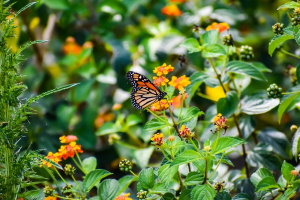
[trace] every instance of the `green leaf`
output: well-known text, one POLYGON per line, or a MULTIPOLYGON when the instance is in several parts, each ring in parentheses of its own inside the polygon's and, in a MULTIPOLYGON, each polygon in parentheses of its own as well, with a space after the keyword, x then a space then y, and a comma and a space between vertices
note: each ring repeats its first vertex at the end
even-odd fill
POLYGON ((191 84, 186 87, 188 88, 186 88, 188 95, 189 93, 187 100, 186 98, 186 102, 189 106, 191 100, 194 95, 196 91, 203 82, 205 79, 209 78, 209 76, 203 72, 195 72, 190 76, 190 80, 191 84))
POLYGON ((290 188, 288 188, 288 189, 284 191, 283 195, 279 196, 280 197, 275 200, 285 200, 292 199, 292 198, 296 193, 296 189, 290 188))
POLYGON ((15 18, 21 13, 28 8, 34 5, 35 3, 36 5, 36 2, 32 2, 28 4, 23 7, 14 14, 14 18, 15 18))
POLYGON ((298 128, 293 137, 292 144, 292 153, 296 160, 298 160, 298 156, 300 149, 300 128, 298 128))
POLYGON ((101 200, 114 200, 118 193, 120 186, 117 180, 113 179, 105 179, 99 186, 98 191, 98 195, 100 199, 101 200))
POLYGON ((194 107, 189 107, 188 109, 184 109, 183 112, 179 118, 178 123, 181 123, 189 121, 196 117, 198 117, 200 115, 204 114, 204 112, 199 110, 199 108, 192 106, 194 107))
POLYGON ((273 40, 269 43, 268 52, 270 56, 272 56, 276 48, 280 46, 285 42, 288 40, 292 39, 295 37, 292 35, 277 35, 276 37, 272 39, 273 40))
POLYGON ((202 48, 199 43, 198 40, 197 40, 194 38, 189 38, 183 42, 180 46, 181 46, 187 49, 189 53, 193 53, 201 51, 202 48))
POLYGON ((218 113, 222 113, 222 115, 227 117, 227 118, 231 117, 231 115, 235 112, 237 108, 239 103, 239 99, 237 94, 235 91, 231 91, 227 93, 225 98, 220 98, 217 103, 217 111, 218 113))
POLYGON ((231 200, 231 197, 229 193, 225 191, 221 191, 223 192, 218 192, 215 198, 213 199, 216 200, 231 200))
POLYGON ((297 80, 300 80, 300 66, 299 64, 296 68, 296 74, 297 80))
POLYGON ((201 37, 201 42, 202 40, 204 44, 217 44, 219 39, 219 34, 218 30, 209 30, 211 31, 206 31, 201 37))
POLYGON ((234 147, 245 143, 245 140, 241 139, 237 137, 232 137, 226 136, 228 137, 222 137, 217 140, 215 140, 212 144, 212 153, 215 154, 221 153, 226 151, 234 147))
POLYGON ((213 200, 216 195, 216 190, 209 185, 207 184, 203 184, 205 185, 200 185, 193 188, 191 193, 192 199, 193 200, 198 200, 202 199, 209 200, 213 200))
POLYGON ((244 193, 240 193, 236 195, 231 199, 234 200, 251 200, 251 199, 248 194, 244 193))
POLYGON ((111 122, 107 122, 105 123, 96 131, 96 135, 99 136, 101 136, 109 134, 116 133, 120 131, 121 131, 120 127, 118 127, 115 123, 111 122))
POLYGON ((184 164, 192 162, 203 158, 203 157, 200 153, 193 150, 185 150, 185 151, 176 156, 174 160, 171 165, 171 166, 175 166, 184 164))
POLYGON ((258 140, 265 143, 266 144, 270 145, 273 149, 272 151, 287 159, 290 158, 290 154, 289 156, 290 150, 291 148, 290 143, 285 134, 285 133, 280 132, 275 129, 271 128, 266 128, 259 132, 257 135, 258 140))
POLYGON ((176 199, 173 193, 169 192, 165 193, 162 197, 161 200, 175 200, 176 199))
POLYGON ((154 171, 153 168, 146 168, 148 169, 144 169, 140 172, 139 177, 139 182, 142 188, 146 190, 151 189, 154 187, 155 181, 154 171))
POLYGON ((156 183, 152 189, 150 190, 154 193, 158 193, 163 194, 167 192, 168 190, 164 185, 163 183, 156 183))
POLYGON ((264 81, 266 81, 266 79, 264 76, 256 67, 249 63, 241 61, 231 61, 227 63, 226 68, 228 71, 229 72, 237 74, 245 75, 257 80, 264 81))
POLYGON ((138 177, 131 175, 126 175, 124 176, 118 180, 120 186, 119 190, 118 195, 122 195, 120 194, 125 191, 130 185, 133 182, 138 180, 138 177))
POLYGON ((126 124, 128 127, 131 126, 135 125, 141 122, 142 122, 142 121, 141 117, 134 114, 130 114, 126 119, 126 124))
POLYGON ((293 165, 290 164, 285 161, 284 161, 281 167, 281 172, 284 178, 288 183, 288 184, 292 181, 293 181, 295 177, 291 174, 290 173, 291 171, 295 169, 293 165))
POLYGON ((112 174, 108 171, 103 169, 98 169, 91 171, 84 179, 82 185, 83 189, 85 192, 89 192, 99 181, 105 177, 106 177, 112 174))
POLYGON ((170 166, 170 164, 166 164, 162 166, 161 166, 158 171, 158 176, 163 184, 167 187, 168 187, 172 180, 174 176, 178 171, 178 166, 170 166))
POLYGON ((42 3, 43 3, 48 6, 48 7, 52 9, 63 10, 68 10, 66 9, 70 8, 69 2, 66 0, 43 0, 42 3))
POLYGON ((189 189, 185 189, 180 193, 179 200, 186 200, 191 199, 191 190, 189 189))
POLYGON ((156 147, 151 146, 150 147, 141 149, 135 150, 133 154, 133 158, 136 162, 136 165, 140 167, 140 168, 144 168, 148 166, 149 160, 151 156, 152 155, 155 148, 156 147))
POLYGON ((273 177, 273 175, 271 171, 269 169, 265 168, 261 168, 257 170, 256 171, 256 172, 251 175, 250 179, 254 186, 257 187, 257 186, 261 180, 267 177, 273 177))
POLYGON ((277 8, 277 10, 282 9, 288 8, 292 9, 299 8, 300 6, 300 4, 298 2, 290 1, 286 3, 277 8))
MULTIPOLYGON (((143 128, 147 131, 155 131, 166 127, 170 125, 169 124, 167 121, 163 121, 157 118, 154 118, 152 119, 146 123, 145 127, 143 128)), ((168 119, 161 117, 161 119, 166 120, 168 119)))
POLYGON ((87 174, 96 169, 97 165, 97 159, 95 157, 91 156, 87 158, 85 158, 82 162, 82 167, 85 174, 87 174))
POLYGON ((21 53, 26 49, 32 45, 41 43, 45 43, 49 41, 47 40, 34 40, 36 41, 32 41, 28 42, 20 47, 18 50, 19 51, 15 54, 20 55, 20 53, 21 53))
POLYGON ((198 172, 195 171, 193 172, 188 173, 188 174, 185 180, 184 181, 184 186, 186 187, 190 186, 199 185, 203 182, 204 178, 203 174, 201 174, 198 172))
MULTIPOLYGON (((298 45, 300 45, 300 25, 298 25, 294 27, 294 38, 298 45)), ((299 5, 298 9, 300 7, 299 5)))
POLYGON ((299 97, 300 94, 299 93, 295 93, 297 94, 294 94, 283 100, 279 106, 278 111, 278 123, 282 122, 281 121, 282 116, 285 111, 286 111, 288 107, 292 106, 291 105, 297 97, 299 97))
POLYGON ((271 110, 277 106, 278 104, 279 106, 280 101, 277 97, 276 99, 270 98, 265 97, 267 96, 263 96, 260 94, 256 95, 250 96, 245 96, 241 101, 241 111, 246 114, 251 115, 253 115, 265 113, 271 110))
POLYGON ((273 176, 269 176, 271 177, 266 177, 261 180, 257 185, 256 188, 256 192, 267 190, 273 189, 275 188, 279 188, 279 186, 275 180, 273 176))
POLYGON ((251 64, 255 67, 261 72, 272 72, 272 70, 266 67, 263 63, 259 62, 251 62, 251 64))
POLYGON ((67 95, 70 97, 68 97, 72 102, 77 103, 81 102, 86 101, 89 96, 92 90, 92 85, 94 84, 94 80, 93 79, 89 79, 89 80, 81 82, 78 86, 74 88, 74 90, 67 95))
POLYGON ((226 52, 222 45, 216 44, 209 44, 207 45, 203 45, 202 56, 202 57, 207 58, 217 57, 219 56, 226 55, 226 52))
POLYGON ((243 137, 242 138, 246 140, 253 132, 255 130, 254 127, 255 126, 254 123, 253 117, 250 115, 244 115, 246 116, 242 116, 239 121, 239 124, 242 134, 243 137))

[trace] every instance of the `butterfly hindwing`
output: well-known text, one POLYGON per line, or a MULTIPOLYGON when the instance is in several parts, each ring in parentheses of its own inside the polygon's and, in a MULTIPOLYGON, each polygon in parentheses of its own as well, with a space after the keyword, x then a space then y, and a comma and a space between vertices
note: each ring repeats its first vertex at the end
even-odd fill
POLYGON ((131 97, 132 105, 136 108, 141 110, 164 98, 166 94, 165 92, 161 92, 160 89, 155 86, 149 79, 144 76, 140 74, 135 72, 130 71, 127 73, 127 77, 133 87, 132 94, 131 92, 131 97))

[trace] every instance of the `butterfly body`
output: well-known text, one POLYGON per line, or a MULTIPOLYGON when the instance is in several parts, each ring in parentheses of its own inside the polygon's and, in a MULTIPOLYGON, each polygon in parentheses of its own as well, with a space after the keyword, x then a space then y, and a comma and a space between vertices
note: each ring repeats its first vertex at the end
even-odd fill
POLYGON ((144 109, 149 106, 158 101, 159 101, 164 98, 164 97, 167 93, 160 91, 160 89, 153 84, 149 79, 142 75, 138 73, 131 71, 130 70, 127 74, 127 78, 130 82, 133 87, 132 94, 131 92, 131 97, 132 105, 136 108, 140 110, 144 109))

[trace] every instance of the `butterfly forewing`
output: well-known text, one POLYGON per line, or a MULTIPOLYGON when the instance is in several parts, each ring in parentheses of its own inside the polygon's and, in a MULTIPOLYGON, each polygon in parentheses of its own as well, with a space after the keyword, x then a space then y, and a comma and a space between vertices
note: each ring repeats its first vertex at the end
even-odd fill
POLYGON ((135 108, 139 109, 143 109, 162 99, 163 99, 166 94, 165 92, 161 92, 160 89, 155 86, 149 79, 142 75, 135 72, 130 71, 127 73, 127 77, 133 87, 132 93, 131 94, 131 98, 132 104, 135 108))

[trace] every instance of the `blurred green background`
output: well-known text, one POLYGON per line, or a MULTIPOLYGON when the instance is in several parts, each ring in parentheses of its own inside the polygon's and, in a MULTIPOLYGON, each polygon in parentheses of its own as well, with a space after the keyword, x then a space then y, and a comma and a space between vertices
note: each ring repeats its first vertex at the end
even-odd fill
MULTIPOLYGON (((74 88, 45 97, 33 106, 37 114, 30 117, 27 124, 28 136, 23 139, 24 144, 31 144, 32 149, 43 149, 45 154, 49 151, 56 151, 59 146, 58 137, 65 134, 77 135, 86 155, 93 155, 98 158, 99 166, 114 171, 117 167, 119 158, 129 156, 139 163, 138 167, 144 167, 135 155, 143 152, 150 157, 155 148, 143 145, 149 143, 152 133, 145 133, 142 128, 150 115, 145 111, 141 112, 132 107, 129 97, 131 87, 125 77, 126 72, 130 70, 140 72, 151 79, 153 75, 152 69, 165 63, 175 66, 174 75, 190 74, 194 71, 193 66, 201 70, 208 64, 197 54, 189 54, 179 45, 187 38, 196 36, 193 30, 194 24, 204 29, 213 22, 227 22, 230 26, 229 33, 233 36, 236 46, 249 45, 253 47, 255 56, 254 61, 262 62, 273 73, 265 73, 269 81, 264 83, 253 80, 245 91, 243 95, 251 94, 260 90, 264 91, 271 83, 275 82, 286 90, 293 86, 286 70, 288 65, 296 66, 299 61, 293 58, 278 53, 270 57, 268 53, 268 44, 274 35, 271 26, 277 22, 288 23, 288 16, 286 11, 277 11, 278 7, 288 1, 282 0, 190 0, 177 4, 183 15, 172 17, 162 14, 161 9, 173 2, 165 0, 41 0, 21 14, 17 21, 16 38, 11 38, 12 51, 16 51, 18 47, 28 41, 39 40, 49 40, 44 44, 36 45, 24 52, 24 61, 20 65, 24 81, 28 89, 20 98, 25 99, 62 85, 73 83, 81 83, 74 88), (118 133, 120 143, 109 144, 109 140, 114 139, 110 133, 118 133), (136 141, 123 132, 130 132, 140 141, 136 141), (122 104, 122 108, 118 110, 112 110, 116 103, 122 104), (179 57, 185 55, 186 63, 182 63, 179 57), (127 129, 115 128, 120 126, 127 129)), ((266 114, 251 117, 257 130, 261 130, 267 127, 273 127, 285 133, 290 137, 289 126, 299 120, 298 111, 293 111, 285 115, 281 125, 277 124, 276 109, 266 114)), ((215 102, 196 96, 192 100, 192 104, 197 106, 205 112, 215 102)), ((15 2, 11 13, 15 12, 31 1, 24 0, 15 2)), ((285 47, 289 51, 297 53, 297 46, 293 43, 287 43, 285 47)), ((205 134, 204 129, 208 123, 200 123, 198 136, 205 134)), ((198 91, 205 93, 204 88, 200 87, 198 91)))

